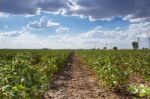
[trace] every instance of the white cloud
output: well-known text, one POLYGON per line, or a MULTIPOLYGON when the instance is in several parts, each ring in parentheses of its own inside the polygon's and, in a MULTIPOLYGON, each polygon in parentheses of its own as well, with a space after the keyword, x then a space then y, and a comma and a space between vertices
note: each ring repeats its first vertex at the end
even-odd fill
POLYGON ((58 33, 62 33, 69 32, 69 28, 67 27, 63 27, 61 26, 57 28, 56 31, 58 33))
POLYGON ((52 21, 54 20, 50 19, 47 23, 47 27, 59 26, 59 23, 55 22, 52 21))
POLYGON ((12 14, 16 15, 20 14, 25 15, 34 15, 39 14, 39 11, 43 11, 51 13, 58 14, 74 16, 86 17, 93 21, 97 19, 105 19, 109 20, 117 16, 125 17, 127 16, 134 19, 145 18, 149 17, 150 15, 149 11, 150 7, 150 1, 148 0, 126 0, 122 1, 118 0, 113 1, 111 0, 58 0, 60 1, 54 0, 26 0, 22 1, 18 0, 0 0, 0 12, 12 14), (11 3, 11 7, 10 5, 11 3))
POLYGON ((129 22, 134 23, 147 22, 149 22, 150 21, 150 17, 149 16, 147 17, 138 18, 134 18, 132 14, 130 15, 128 15, 123 18, 123 20, 129 20, 129 22))
POLYGON ((9 14, 4 13, 0 13, 0 17, 9 17, 9 14))
POLYGON ((141 24, 137 23, 131 24, 128 29, 124 30, 121 29, 107 30, 101 27, 97 27, 92 30, 85 32, 79 35, 80 40, 82 40, 85 44, 86 45, 91 46, 87 44, 87 42, 91 44, 92 45, 93 43, 93 47, 96 46, 101 48, 105 46, 106 42, 109 48, 112 48, 114 46, 118 46, 120 48, 132 48, 131 42, 134 41, 136 41, 139 36, 140 38, 140 45, 141 49, 143 47, 148 47, 148 39, 150 36, 150 22, 146 22, 148 23, 139 23, 141 24))
POLYGON ((36 15, 25 15, 25 18, 34 17, 36 15))
POLYGON ((26 26, 34 29, 37 29, 49 27, 55 27, 61 25, 57 22, 52 21, 54 20, 47 18, 49 17, 44 16, 42 17, 41 17, 39 21, 30 22, 30 23, 26 26))
POLYGON ((119 29, 109 30, 105 29, 102 27, 98 26, 91 30, 77 35, 78 34, 68 34, 58 33, 54 35, 44 36, 40 36, 37 34, 35 34, 31 33, 24 29, 20 31, 4 32, 0 32, 0 42, 1 48, 92 48, 96 47, 103 48, 106 44, 107 42, 107 47, 110 48, 114 47, 112 46, 116 46, 119 48, 132 48, 131 42, 137 40, 138 37, 140 37, 140 47, 148 47, 148 37, 150 37, 150 22, 146 22, 144 23, 134 23, 129 26, 126 30, 119 29))

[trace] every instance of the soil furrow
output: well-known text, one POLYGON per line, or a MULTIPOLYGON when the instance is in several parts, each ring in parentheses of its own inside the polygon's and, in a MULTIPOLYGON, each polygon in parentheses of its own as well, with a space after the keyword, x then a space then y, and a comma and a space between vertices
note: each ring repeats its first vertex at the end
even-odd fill
POLYGON ((99 81, 97 80, 95 76, 88 67, 84 64, 83 63, 78 56, 74 54, 71 58, 71 60, 58 75, 55 75, 53 82, 50 87, 48 91, 45 93, 44 98, 47 99, 127 99, 129 98, 125 97, 124 98, 110 91, 106 91, 99 85, 99 81))

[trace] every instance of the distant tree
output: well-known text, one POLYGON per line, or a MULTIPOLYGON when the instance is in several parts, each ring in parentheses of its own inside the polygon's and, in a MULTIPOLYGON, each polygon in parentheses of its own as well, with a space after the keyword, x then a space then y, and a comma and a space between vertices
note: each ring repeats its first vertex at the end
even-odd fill
POLYGON ((102 48, 105 50, 108 48, 106 47, 102 48))
POLYGON ((48 48, 43 48, 43 50, 48 50, 48 48))
POLYGON ((143 47, 142 49, 144 50, 146 48, 143 47))
POLYGON ((92 48, 92 50, 97 50, 94 48, 92 48))
POLYGON ((115 47, 113 47, 113 50, 117 50, 118 49, 115 45, 115 47))
POLYGON ((138 49, 139 47, 139 46, 138 42, 134 41, 133 43, 132 41, 132 45, 133 49, 138 49))
POLYGON ((144 48, 143 46, 143 50, 147 50, 149 48, 144 48))

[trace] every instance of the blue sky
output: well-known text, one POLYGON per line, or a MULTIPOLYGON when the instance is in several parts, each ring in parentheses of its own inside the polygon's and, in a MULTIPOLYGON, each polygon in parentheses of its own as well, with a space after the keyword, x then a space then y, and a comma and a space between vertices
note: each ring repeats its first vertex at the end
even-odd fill
POLYGON ((59 49, 70 48, 74 49, 77 48, 102 48, 107 44, 107 48, 111 48, 116 45, 119 48, 132 48, 131 42, 136 41, 139 36, 140 38, 140 48, 144 47, 148 47, 148 39, 150 36, 150 0, 123 0, 125 1, 119 0, 115 0, 113 3, 112 0, 57 0, 59 1, 53 0, 27 0, 25 4, 22 0, 1 0, 0 3, 0 48, 55 48, 59 49))

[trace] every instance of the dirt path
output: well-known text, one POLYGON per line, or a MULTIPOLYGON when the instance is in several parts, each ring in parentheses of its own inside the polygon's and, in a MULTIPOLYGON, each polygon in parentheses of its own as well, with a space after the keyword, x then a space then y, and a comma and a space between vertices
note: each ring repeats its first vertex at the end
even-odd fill
POLYGON ((71 61, 64 69, 64 70, 54 77, 54 80, 46 94, 44 95, 45 99, 128 99, 126 98, 121 98, 121 97, 117 95, 112 92, 107 91, 105 92, 103 88, 99 86, 98 81, 96 79, 94 74, 90 71, 88 67, 84 65, 81 61, 78 56, 74 55, 71 57, 71 61))

